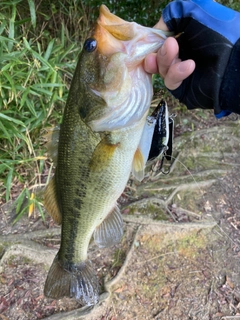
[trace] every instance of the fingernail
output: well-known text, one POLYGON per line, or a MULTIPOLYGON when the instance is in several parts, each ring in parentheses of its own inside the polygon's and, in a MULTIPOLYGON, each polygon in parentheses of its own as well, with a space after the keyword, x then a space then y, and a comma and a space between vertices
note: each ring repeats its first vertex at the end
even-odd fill
POLYGON ((180 63, 179 62, 178 68, 179 72, 184 72, 188 69, 189 65, 190 64, 186 61, 187 62, 183 61, 180 63))

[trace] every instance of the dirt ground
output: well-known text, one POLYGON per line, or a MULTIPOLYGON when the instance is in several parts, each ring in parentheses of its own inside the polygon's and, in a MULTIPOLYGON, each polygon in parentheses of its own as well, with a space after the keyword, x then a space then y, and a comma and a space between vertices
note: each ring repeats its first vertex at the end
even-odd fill
POLYGON ((60 228, 54 224, 49 216, 44 223, 38 215, 30 219, 23 217, 14 227, 11 222, 14 212, 10 203, 2 206, 0 214, 0 319, 4 320, 47 319, 51 320, 64 319, 121 320, 125 319, 198 320, 240 320, 240 173, 239 169, 240 135, 240 121, 235 117, 217 122, 206 112, 208 122, 197 113, 188 117, 180 115, 175 128, 177 137, 174 144, 174 155, 177 159, 172 166, 169 175, 157 174, 153 169, 156 162, 149 166, 146 177, 140 185, 131 180, 120 200, 125 228, 123 240, 119 245, 109 249, 98 249, 93 242, 89 249, 89 255, 98 274, 102 292, 100 303, 93 308, 81 308, 76 301, 67 298, 59 300, 46 299, 43 295, 43 288, 49 267, 59 247, 60 239, 60 228))

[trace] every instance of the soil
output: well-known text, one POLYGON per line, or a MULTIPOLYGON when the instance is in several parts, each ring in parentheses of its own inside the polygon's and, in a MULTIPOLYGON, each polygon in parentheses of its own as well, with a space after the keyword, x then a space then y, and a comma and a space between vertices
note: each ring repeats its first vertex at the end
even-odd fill
POLYGON ((217 121, 209 111, 185 113, 180 110, 173 110, 176 114, 175 123, 174 161, 171 162, 170 173, 166 175, 156 170, 158 163, 157 159, 148 165, 144 181, 140 184, 131 179, 120 201, 124 222, 124 236, 120 245, 107 249, 98 249, 94 243, 90 244, 89 255, 97 272, 101 286, 101 298, 99 304, 91 308, 82 307, 73 299, 52 300, 44 297, 43 289, 48 270, 60 245, 60 228, 54 224, 49 215, 44 222, 38 212, 30 218, 23 216, 15 226, 11 223, 15 214, 12 202, 1 206, 0 217, 0 320, 45 319, 67 319, 120 320, 124 319, 199 320, 236 320, 240 319, 240 173, 239 169, 240 135, 240 122, 236 116, 217 121))

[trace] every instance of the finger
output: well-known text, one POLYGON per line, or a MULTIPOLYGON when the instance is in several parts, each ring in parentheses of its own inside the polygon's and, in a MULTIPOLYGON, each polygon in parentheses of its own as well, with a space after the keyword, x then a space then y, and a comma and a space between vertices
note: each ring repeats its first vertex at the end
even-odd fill
MULTIPOLYGON (((159 73, 157 62, 157 57, 156 53, 152 53, 147 56, 144 61, 144 67, 145 71, 151 74, 155 74, 159 73)), ((159 29, 166 31, 168 31, 167 25, 164 22, 162 17, 161 17, 157 24, 153 27, 159 29)))
POLYGON ((169 68, 164 80, 164 82, 167 88, 171 90, 174 90, 179 87, 184 79, 185 79, 194 71, 195 67, 195 62, 192 60, 185 60, 187 61, 182 61, 172 64, 169 68))
POLYGON ((169 31, 167 26, 164 22, 162 17, 161 17, 157 24, 153 27, 159 29, 166 31, 169 31))
POLYGON ((159 50, 157 54, 157 58, 158 70, 161 76, 164 78, 168 72, 168 70, 170 67, 178 57, 179 49, 178 43, 177 42, 175 38, 170 37, 168 38, 167 38, 163 45, 159 50))
POLYGON ((157 74, 158 72, 157 58, 157 54, 155 53, 151 53, 153 54, 150 54, 145 58, 144 63, 144 67, 145 71, 151 74, 157 74))

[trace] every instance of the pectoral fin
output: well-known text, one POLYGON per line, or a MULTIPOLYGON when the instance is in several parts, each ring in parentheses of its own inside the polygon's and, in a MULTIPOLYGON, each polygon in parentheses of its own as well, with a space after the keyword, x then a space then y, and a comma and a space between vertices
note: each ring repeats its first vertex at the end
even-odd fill
POLYGON ((57 202, 57 198, 56 187, 55 178, 53 178, 49 183, 46 188, 44 195, 44 206, 50 215, 57 224, 61 224, 62 220, 62 218, 60 210, 57 202))
POLYGON ((123 233, 123 222, 122 218, 121 213, 118 207, 116 206, 105 219, 95 230, 93 234, 95 243, 101 248, 104 247, 108 247, 116 244, 119 243, 122 237, 123 233))
POLYGON ((115 151, 119 145, 119 143, 113 143, 106 138, 103 138, 100 142, 96 147, 92 156, 91 163, 90 161, 90 166, 91 170, 96 171, 101 171, 107 167, 112 160, 112 159, 114 155, 115 151))
POLYGON ((135 153, 133 160, 132 169, 132 173, 135 178, 139 181, 142 181, 144 177, 144 171, 145 167, 144 158, 142 151, 138 148, 135 153))
POLYGON ((142 134, 138 149, 136 150, 133 161, 132 167, 132 171, 133 175, 137 180, 142 181, 144 177, 144 172, 146 163, 148 159, 149 154, 153 135, 156 122, 155 118, 151 116, 148 116, 142 134))

